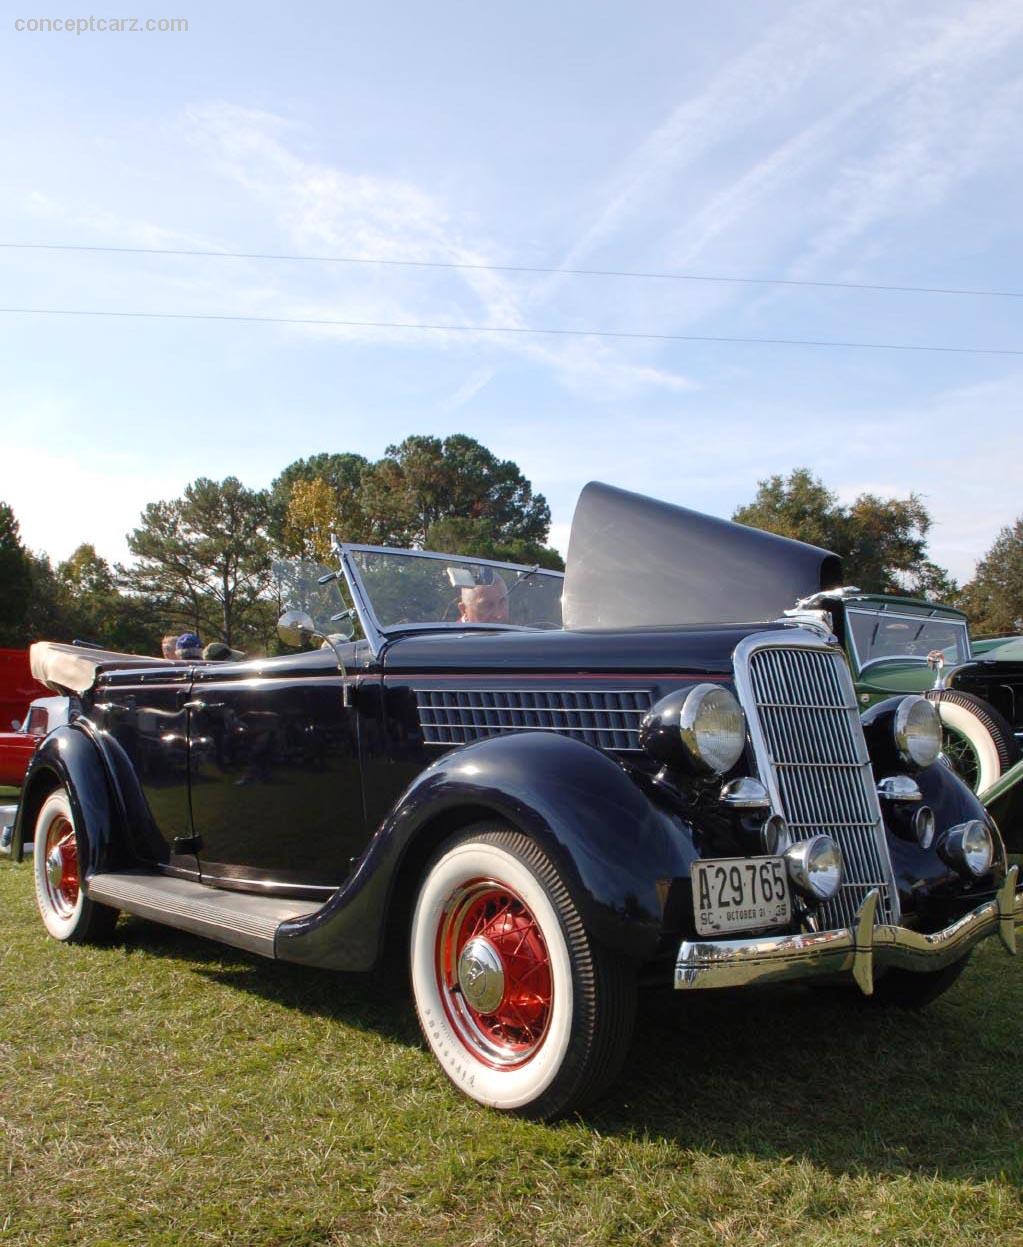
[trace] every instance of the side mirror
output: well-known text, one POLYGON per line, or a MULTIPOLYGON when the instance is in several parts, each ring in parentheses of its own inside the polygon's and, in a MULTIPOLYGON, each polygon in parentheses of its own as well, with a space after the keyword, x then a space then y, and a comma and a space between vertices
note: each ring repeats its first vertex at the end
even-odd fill
POLYGON ((284 644, 298 648, 309 643, 318 635, 313 620, 307 613, 296 610, 288 610, 282 614, 277 623, 277 632, 279 637, 284 644))
POLYGON ((11 722, 11 726, 12 730, 17 731, 21 730, 21 721, 17 719, 13 719, 11 722))

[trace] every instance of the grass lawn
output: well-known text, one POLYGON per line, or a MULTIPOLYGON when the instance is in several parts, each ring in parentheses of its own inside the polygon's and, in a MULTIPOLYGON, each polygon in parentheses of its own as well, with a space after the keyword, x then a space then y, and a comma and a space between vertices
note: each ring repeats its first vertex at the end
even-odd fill
POLYGON ((545 1127, 488 1113, 457 1096, 419 1043, 415 1026, 396 984, 275 964, 134 919, 122 919, 111 946, 64 947, 47 938, 36 916, 30 864, 0 863, 0 1244, 230 1244, 283 1247, 317 1244, 814 1244, 1020 1244, 1023 1240, 1023 1133, 1019 1068, 1023 1046, 1023 966, 990 941, 955 988, 924 1015, 881 1013, 861 998, 792 988, 647 1002, 626 1077, 584 1118, 545 1127))

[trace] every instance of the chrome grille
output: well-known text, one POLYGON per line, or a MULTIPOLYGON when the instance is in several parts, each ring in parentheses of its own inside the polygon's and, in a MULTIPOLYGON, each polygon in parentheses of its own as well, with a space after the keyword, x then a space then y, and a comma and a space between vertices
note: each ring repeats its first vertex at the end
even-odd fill
POLYGON ((646 689, 473 689, 415 688, 419 713, 425 743, 441 745, 459 744, 485 737, 523 731, 550 731, 585 741, 602 749, 621 751, 638 750, 639 723, 652 704, 652 693, 646 689))
POLYGON ((822 918, 829 928, 849 927, 869 890, 880 889, 877 922, 897 921, 897 898, 876 790, 849 670, 841 652, 812 644, 789 642, 752 648, 748 656, 748 679, 760 731, 752 731, 761 777, 767 782, 776 810, 786 818, 795 840, 806 840, 818 834, 830 834, 841 846, 845 865, 845 880, 836 898, 822 907, 822 918))

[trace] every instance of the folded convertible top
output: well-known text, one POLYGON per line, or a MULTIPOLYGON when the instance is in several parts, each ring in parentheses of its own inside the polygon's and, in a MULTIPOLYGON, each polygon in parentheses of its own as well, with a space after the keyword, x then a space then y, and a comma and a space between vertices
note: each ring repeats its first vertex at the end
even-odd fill
POLYGON ((581 492, 572 524, 564 585, 563 608, 565 629, 601 629, 763 621, 776 619, 799 599, 842 584, 840 558, 824 549, 592 481, 581 492))
POLYGON ((50 688, 61 693, 82 693, 92 687, 101 671, 114 669, 155 667, 171 665, 168 659, 128 654, 53 642, 35 642, 30 649, 30 664, 33 677, 50 688))

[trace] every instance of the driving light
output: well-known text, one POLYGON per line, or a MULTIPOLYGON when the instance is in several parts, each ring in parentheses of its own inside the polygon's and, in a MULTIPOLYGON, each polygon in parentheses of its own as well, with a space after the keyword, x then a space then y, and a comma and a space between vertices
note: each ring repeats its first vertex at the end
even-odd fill
POLYGON ((941 750, 942 740, 942 729, 940 717, 934 705, 921 695, 911 695, 903 698, 896 712, 894 722, 894 737, 897 750, 903 762, 917 768, 926 768, 935 762, 941 750))
POLYGON ((942 843, 940 850, 943 857, 962 872, 978 877, 984 875, 990 868, 993 860, 994 846, 990 832, 983 822, 975 819, 955 826, 948 831, 942 843))
POLYGON ((688 755, 700 770, 714 774, 723 774, 731 769, 741 757, 746 742, 746 726, 744 714, 735 696, 721 685, 706 683, 697 685, 686 696, 679 715, 679 731, 688 755))
POLYGON ((820 835, 792 845, 783 853, 792 883, 803 895, 815 903, 829 900, 837 893, 842 881, 844 869, 842 854, 838 845, 830 836, 820 835))

